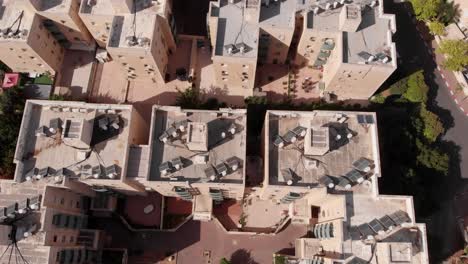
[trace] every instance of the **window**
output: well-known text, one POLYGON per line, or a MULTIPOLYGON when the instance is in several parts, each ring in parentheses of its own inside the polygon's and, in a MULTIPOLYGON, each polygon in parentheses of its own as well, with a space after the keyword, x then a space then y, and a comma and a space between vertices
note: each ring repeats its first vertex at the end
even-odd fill
POLYGON ((65 243, 66 239, 66 237, 64 234, 62 237, 62 243, 65 243))
POLYGON ((63 198, 60 199, 60 204, 63 205, 65 201, 65 199, 63 198))
POLYGON ((71 235, 69 240, 71 244, 72 243, 74 242, 74 237, 72 236, 71 235))
POLYGON ((60 20, 61 23, 64 24, 67 22, 64 20, 60 20))
POLYGON ((80 207, 80 203, 78 200, 76 203, 76 208, 79 209, 80 207))
POLYGON ((81 41, 81 39, 77 37, 74 37, 74 40, 77 41, 81 41))
POLYGON ((53 242, 57 242, 57 236, 55 234, 53 237, 53 242))

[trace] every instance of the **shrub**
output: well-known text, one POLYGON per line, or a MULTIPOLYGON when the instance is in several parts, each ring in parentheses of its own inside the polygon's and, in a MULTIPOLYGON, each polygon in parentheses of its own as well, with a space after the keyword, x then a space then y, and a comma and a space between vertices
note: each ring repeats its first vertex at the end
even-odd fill
POLYGON ((407 99, 408 101, 418 103, 425 103, 427 100, 427 94, 429 90, 429 88, 426 84, 424 80, 424 76, 422 71, 418 71, 407 78, 407 88, 405 92, 403 93, 403 97, 407 99))
POLYGON ((439 136, 445 132, 445 130, 441 121, 438 116, 426 108, 427 107, 423 104, 420 108, 420 116, 423 122, 423 134, 426 139, 431 143, 436 141, 439 136))

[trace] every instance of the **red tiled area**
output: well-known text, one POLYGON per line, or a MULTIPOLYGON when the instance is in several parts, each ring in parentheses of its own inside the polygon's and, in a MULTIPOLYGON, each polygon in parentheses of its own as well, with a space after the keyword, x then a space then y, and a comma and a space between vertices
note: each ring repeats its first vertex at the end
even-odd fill
POLYGON ((231 230, 238 229, 238 224, 242 214, 242 205, 238 201, 234 200, 224 200, 221 204, 215 205, 213 209, 213 213, 215 216, 227 230, 231 230))
POLYGON ((181 226, 176 232, 130 232, 120 223, 118 219, 102 219, 96 228, 105 228, 112 237, 108 247, 123 248, 127 248, 131 252, 140 252, 129 257, 129 263, 148 264, 160 263, 162 258, 157 256, 172 254, 177 252, 177 264, 200 264, 207 263, 203 252, 210 251, 210 259, 212 264, 219 263, 223 256, 233 264, 257 263, 261 264, 272 263, 272 255, 276 252, 286 252, 286 250, 294 247, 295 240, 307 234, 307 226, 301 226, 289 225, 282 231, 276 235, 240 235, 228 234, 218 225, 214 221, 206 222, 191 221, 181 226), (134 262, 134 258, 140 260, 134 262))
POLYGON ((192 212, 192 202, 186 201, 179 198, 173 197, 167 197, 165 201, 166 203, 166 209, 165 213, 167 214, 182 215, 190 215, 192 212))
POLYGON ((145 227, 159 227, 161 223, 161 208, 162 196, 158 193, 153 192, 148 194, 148 196, 127 196, 124 209, 125 217, 130 223, 130 224, 145 227), (155 208, 149 213, 145 213, 143 209, 151 204, 155 208))

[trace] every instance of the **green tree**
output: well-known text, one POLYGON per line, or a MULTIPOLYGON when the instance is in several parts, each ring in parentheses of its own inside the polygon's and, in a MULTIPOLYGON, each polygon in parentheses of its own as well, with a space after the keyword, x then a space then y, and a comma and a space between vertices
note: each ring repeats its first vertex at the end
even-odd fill
POLYGON ((417 160, 418 164, 430 169, 433 169, 443 174, 444 175, 448 175, 449 165, 449 157, 447 153, 442 152, 436 148, 432 148, 418 139, 416 139, 416 146, 418 151, 417 160))
POLYGON ((442 4, 441 0, 410 0, 413 6, 414 11, 418 20, 428 21, 432 21, 433 20, 437 17, 440 10, 442 4))
POLYGON ((455 71, 460 71, 464 69, 468 64, 468 42, 463 40, 443 40, 440 44, 437 50, 438 52, 447 56, 448 57, 445 62, 444 65, 447 69, 455 71))
POLYGON ((445 129, 440 119, 437 115, 430 111, 426 108, 425 104, 423 104, 420 108, 420 116, 423 122, 423 134, 426 139, 431 143, 436 141, 439 136, 445 132, 445 129))
POLYGON ((21 123, 23 110, 25 101, 23 95, 22 90, 18 88, 12 88, 7 90, 0 95, 0 172, 0 178, 10 178, 14 175, 15 166, 13 163, 13 159, 16 146, 17 137, 21 123))
POLYGON ((403 95, 403 97, 407 99, 408 101, 418 103, 423 103, 427 101, 427 94, 429 90, 429 89, 424 80, 424 76, 422 71, 419 71, 409 76, 407 80, 407 88, 403 95))
POLYGON ((225 258, 222 258, 220 262, 220 264, 230 264, 232 263, 225 258))
POLYGON ((194 109, 199 108, 200 104, 199 96, 197 91, 196 91, 192 88, 188 88, 184 91, 179 91, 179 95, 176 99, 176 105, 183 107, 181 108, 190 109, 194 109))
POLYGON ((428 26, 430 31, 433 35, 437 35, 441 36, 445 35, 445 25, 443 23, 436 21, 432 21, 434 22, 430 22, 428 26))
POLYGON ((275 255, 274 260, 274 264, 286 264, 286 258, 284 256, 280 255, 275 255))

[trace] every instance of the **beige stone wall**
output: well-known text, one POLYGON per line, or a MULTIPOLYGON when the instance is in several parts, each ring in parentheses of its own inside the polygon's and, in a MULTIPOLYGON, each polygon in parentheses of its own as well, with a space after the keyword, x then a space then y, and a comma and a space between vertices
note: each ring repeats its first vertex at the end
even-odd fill
POLYGON ((93 40, 91 35, 85 25, 82 21, 78 14, 80 4, 80 0, 73 0, 70 9, 67 13, 63 12, 50 12, 46 10, 37 13, 48 19, 53 20, 62 33, 72 45, 85 46, 91 45, 93 40))
POLYGON ((390 65, 357 64, 352 64, 342 63, 337 67, 336 74, 331 77, 329 82, 326 82, 326 91, 331 92, 337 95, 339 100, 354 99, 359 99, 366 100, 373 95, 373 94, 396 69, 390 65))
POLYGON ((0 59, 11 68, 14 72, 35 72, 40 73, 49 72, 53 74, 60 69, 63 59, 64 49, 55 40, 50 34, 42 25, 42 21, 39 16, 35 16, 28 37, 26 41, 19 39, 20 40, 4 39, 0 40, 0 59))

